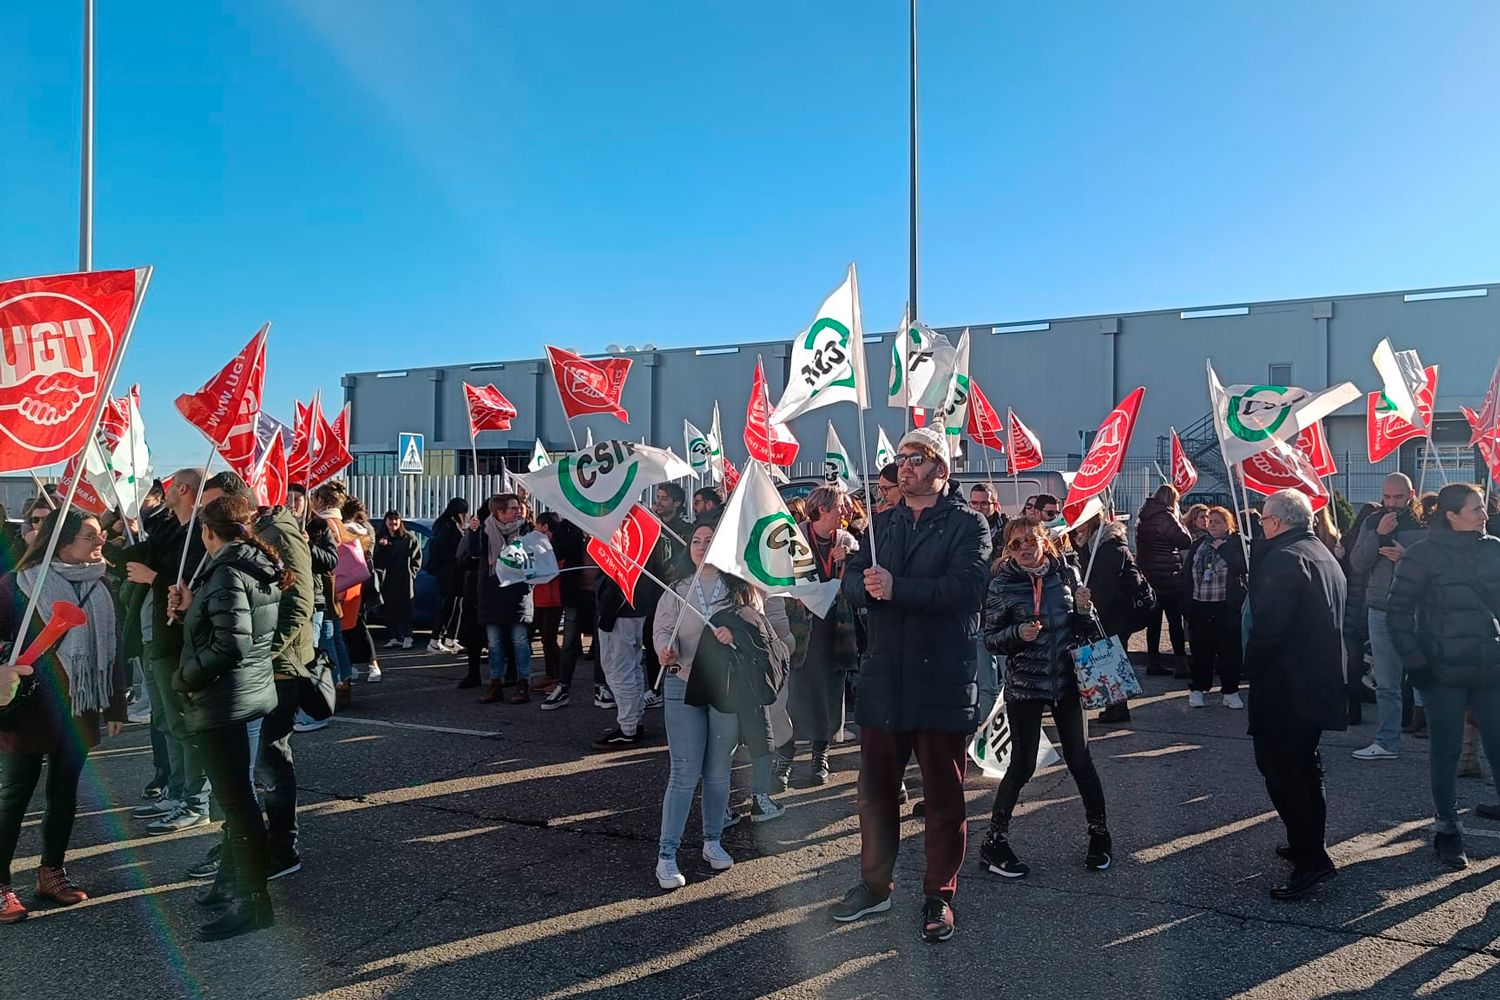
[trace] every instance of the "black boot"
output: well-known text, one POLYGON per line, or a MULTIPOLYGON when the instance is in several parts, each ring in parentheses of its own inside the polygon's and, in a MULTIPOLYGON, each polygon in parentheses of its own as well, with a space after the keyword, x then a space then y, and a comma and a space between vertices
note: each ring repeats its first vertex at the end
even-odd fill
POLYGON ((274 915, 266 885, 268 845, 263 831, 255 837, 233 833, 228 837, 223 854, 226 868, 232 868, 235 876, 235 898, 218 918, 200 928, 199 939, 206 941, 220 940, 274 925, 274 915))
POLYGON ((218 871, 211 885, 195 897, 195 901, 198 905, 208 908, 216 908, 232 904, 234 897, 235 877, 232 853, 223 849, 221 845, 218 871))
POLYGON ((1085 862, 1087 868, 1097 871, 1107 870, 1111 866, 1113 849, 1111 835, 1102 822, 1095 824, 1091 824, 1088 829, 1088 844, 1085 862))
POLYGON ((822 786, 827 784, 830 779, 830 769, 828 757, 828 744, 824 742, 814 742, 812 746, 812 753, 811 770, 809 780, 810 786, 822 786))
POLYGON ((1452 869, 1459 870, 1467 868, 1468 862, 1461 833, 1436 833, 1434 840, 1435 850, 1441 862, 1452 869))
POLYGON ((214 941, 226 939, 256 930, 272 927, 275 923, 274 913, 269 896, 263 889, 242 899, 237 899, 216 919, 200 928, 199 939, 203 941, 214 941))
POLYGON ((795 754, 795 741, 789 740, 788 742, 777 748, 773 776, 778 786, 779 791, 784 792, 789 790, 795 754))
POLYGON ((1098 723, 1120 723, 1130 721, 1130 714, 1127 700, 1108 704, 1097 718, 1098 723))

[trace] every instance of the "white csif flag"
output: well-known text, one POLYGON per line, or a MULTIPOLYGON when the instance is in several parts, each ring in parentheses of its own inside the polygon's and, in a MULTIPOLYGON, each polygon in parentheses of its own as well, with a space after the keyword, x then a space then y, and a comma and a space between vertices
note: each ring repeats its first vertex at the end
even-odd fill
POLYGON ((1417 403, 1417 397, 1426 384, 1426 373, 1415 350, 1394 351, 1388 338, 1380 342, 1373 353, 1372 360, 1383 381, 1383 393, 1376 412, 1380 415, 1394 415, 1412 426, 1425 430, 1426 426, 1417 403))
POLYGON ((519 583, 532 584, 544 584, 556 578, 560 571, 557 557, 548 537, 540 531, 529 531, 509 542, 497 556, 494 567, 497 579, 502 587, 519 583))
POLYGON ((606 440, 594 446, 560 456, 557 462, 538 471, 513 477, 525 485, 535 500, 556 511, 589 534, 608 539, 626 518, 637 497, 660 484, 690 476, 689 466, 669 450, 646 446, 626 441, 606 440))
POLYGON ((852 263, 848 267, 845 280, 823 303, 810 326, 793 340, 788 383, 781 399, 768 418, 771 423, 782 424, 805 412, 838 402, 852 402, 865 409, 869 404, 856 266, 852 263))
POLYGON ((826 484, 846 491, 851 488, 850 484, 856 481, 852 468, 852 462, 831 421, 829 421, 826 439, 824 471, 823 477, 826 484))
POLYGON ((956 350, 946 337, 917 322, 912 321, 905 313, 892 350, 892 368, 888 394, 888 404, 897 407, 941 408, 946 405, 950 383, 955 369, 956 350))
POLYGON ((1294 442, 1303 430, 1345 405, 1360 398, 1361 392, 1353 383, 1344 382, 1319 392, 1313 392, 1297 387, 1258 385, 1221 386, 1210 360, 1206 366, 1212 408, 1224 462, 1228 465, 1239 463, 1271 447, 1275 441, 1294 442))
POLYGON ((528 467, 528 472, 536 472, 553 463, 550 456, 538 437, 535 443, 533 451, 528 467))
POLYGON ((122 400, 127 419, 123 431, 112 445, 102 428, 84 450, 84 472, 103 502, 118 507, 126 518, 139 518, 142 503, 150 491, 153 478, 152 464, 137 392, 133 390, 122 400))
POLYGON ((685 419, 684 423, 685 455, 694 477, 700 479, 706 476, 711 476, 713 461, 713 451, 709 436, 685 419))
POLYGON ((877 445, 875 458, 877 470, 883 469, 889 464, 895 461, 896 455, 896 450, 892 445, 882 427, 877 427, 877 445))
POLYGON ((966 327, 955 352, 953 373, 950 379, 947 397, 944 405, 937 414, 945 425, 950 459, 962 455, 961 439, 967 420, 970 390, 969 362, 970 334, 966 327))
POLYGON ((823 619, 834 602, 841 584, 839 580, 819 581, 814 553, 760 462, 749 462, 722 515, 704 561, 763 590, 767 595, 799 598, 815 616, 823 619))

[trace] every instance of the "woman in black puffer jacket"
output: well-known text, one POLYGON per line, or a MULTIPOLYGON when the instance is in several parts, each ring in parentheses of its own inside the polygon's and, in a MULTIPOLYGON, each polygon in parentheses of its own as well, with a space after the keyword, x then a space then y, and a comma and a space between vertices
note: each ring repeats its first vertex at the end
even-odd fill
POLYGON ((1471 709, 1491 762, 1500 761, 1500 539, 1486 534, 1483 494, 1472 484, 1456 483, 1442 488, 1427 539, 1410 546, 1397 564, 1388 599, 1388 617, 1392 637, 1406 671, 1422 694, 1430 733, 1430 779, 1435 811, 1435 848, 1441 859, 1452 868, 1467 866, 1457 808, 1456 778, 1466 711, 1471 709))
POLYGON ((252 782, 252 769, 263 717, 277 706, 272 654, 282 595, 295 581, 266 543, 256 536, 251 525, 257 509, 248 498, 223 495, 206 506, 198 516, 208 557, 187 588, 174 584, 169 601, 171 610, 183 615, 184 648, 172 686, 186 697, 185 721, 226 818, 220 875, 198 902, 206 906, 228 905, 222 915, 199 930, 202 940, 218 940, 275 924, 266 884, 268 845, 265 825, 252 782))
POLYGON ((1086 725, 1070 647, 1094 634, 1089 591, 1080 585, 1076 572, 1061 557, 1044 527, 1021 520, 1007 525, 1006 542, 985 598, 982 627, 987 650, 1006 656, 1003 692, 1012 739, 1010 762, 995 797, 989 833, 980 851, 981 863, 992 872, 1008 878, 1022 878, 1029 870, 1007 842, 1011 817, 1022 788, 1034 774, 1043 709, 1049 707, 1061 741, 1061 751, 1084 804, 1090 839, 1085 864, 1096 871, 1109 867, 1112 850, 1101 783, 1088 749, 1086 725))
POLYGON ((1173 485, 1163 484, 1143 505, 1138 515, 1136 530, 1136 554, 1140 570, 1154 590, 1157 600, 1146 634, 1148 663, 1148 674, 1165 675, 1170 672, 1161 665, 1159 649, 1162 616, 1166 618, 1173 657, 1182 662, 1185 652, 1184 611, 1180 595, 1183 567, 1183 553, 1192 546, 1192 537, 1178 516, 1179 494, 1173 485))

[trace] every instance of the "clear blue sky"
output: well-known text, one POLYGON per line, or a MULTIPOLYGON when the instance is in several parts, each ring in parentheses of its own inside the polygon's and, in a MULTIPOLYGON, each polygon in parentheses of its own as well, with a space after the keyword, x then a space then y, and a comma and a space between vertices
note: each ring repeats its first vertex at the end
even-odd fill
MULTIPOLYGON (((600 350, 606 343, 702 344, 794 334, 852 259, 858 262, 868 328, 895 326, 906 290, 906 4, 901 0, 551 3, 365 0, 99 3, 97 66, 96 267, 158 266, 124 376, 141 382, 158 465, 201 460, 199 440, 169 406, 172 396, 201 383, 268 318, 273 321, 267 403, 284 418, 317 387, 336 400, 342 371, 536 355, 543 340, 600 350)), ((1495 94, 1500 92, 1500 7, 1488 2, 1031 5, 928 1, 922 19, 923 319, 941 325, 1472 282, 1500 278, 1495 94)), ((0 277, 67 271, 76 267, 80 2, 0 0, 0 96, 5 132, 0 162, 0 277)))

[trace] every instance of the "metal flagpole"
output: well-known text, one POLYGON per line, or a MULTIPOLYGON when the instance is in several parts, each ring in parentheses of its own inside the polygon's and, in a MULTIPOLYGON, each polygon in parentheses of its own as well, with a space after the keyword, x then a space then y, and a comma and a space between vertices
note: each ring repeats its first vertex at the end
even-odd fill
POLYGON ((186 527, 186 532, 179 567, 177 582, 180 586, 184 581, 185 565, 188 551, 191 545, 192 531, 197 517, 198 509, 201 504, 210 467, 217 452, 217 445, 211 445, 209 456, 200 472, 200 479, 193 509, 186 527))
POLYGON ((865 411, 856 404, 856 410, 859 423, 861 461, 864 473, 866 497, 868 505, 867 513, 872 567, 879 567, 875 534, 875 519, 873 494, 874 488, 873 481, 870 476, 870 466, 868 455, 867 435, 865 425, 865 411))
MULTIPOLYGON (((916 323, 920 317, 918 294, 919 233, 918 170, 918 45, 917 0, 910 0, 909 95, 909 293, 910 323, 916 323)), ((904 337, 906 331, 900 331, 904 337)))
POLYGON ((93 0, 84 0, 83 21, 82 139, 81 150, 79 269, 83 272, 92 271, 93 171, 93 134, 94 4, 93 0))

